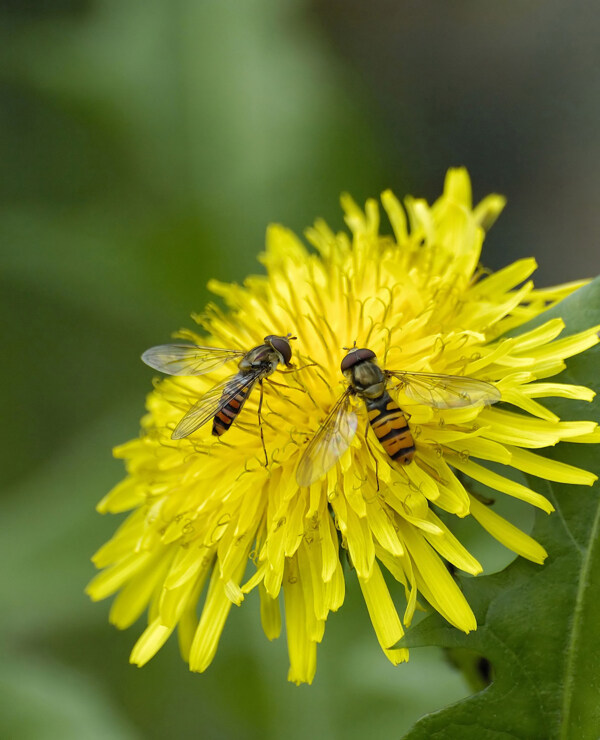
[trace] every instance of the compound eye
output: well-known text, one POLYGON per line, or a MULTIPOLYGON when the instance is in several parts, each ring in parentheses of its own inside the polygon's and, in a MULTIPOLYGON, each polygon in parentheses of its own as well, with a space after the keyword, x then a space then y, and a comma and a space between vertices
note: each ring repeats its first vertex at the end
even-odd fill
POLYGON ((287 338, 273 335, 265 336, 265 342, 271 345, 283 358, 286 365, 289 365, 291 360, 291 347, 287 338))
POLYGON ((357 364, 366 360, 376 359, 375 353, 371 350, 367 348, 352 348, 342 360, 340 368, 342 372, 346 371, 357 364))

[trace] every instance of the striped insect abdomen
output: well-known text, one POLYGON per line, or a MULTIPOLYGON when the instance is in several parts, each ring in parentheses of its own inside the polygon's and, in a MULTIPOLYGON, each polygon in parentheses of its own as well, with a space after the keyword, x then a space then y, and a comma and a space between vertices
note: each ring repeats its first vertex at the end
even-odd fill
POLYGON ((385 391, 379 398, 374 399, 364 398, 370 423, 373 430, 384 450, 393 460, 403 465, 410 463, 414 457, 415 451, 414 440, 405 416, 401 409, 385 391))
POLYGON ((220 436, 228 430, 235 419, 240 412, 253 386, 253 383, 241 388, 239 392, 215 415, 213 421, 212 434, 216 436, 220 436))

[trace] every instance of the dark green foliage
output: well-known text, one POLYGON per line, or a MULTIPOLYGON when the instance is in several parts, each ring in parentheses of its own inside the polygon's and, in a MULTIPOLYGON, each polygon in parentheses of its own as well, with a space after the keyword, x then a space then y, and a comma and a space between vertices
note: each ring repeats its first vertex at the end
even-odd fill
MULTIPOLYGON (((503 571, 487 577, 463 580, 464 591, 473 608, 480 628, 474 633, 465 636, 434 614, 415 627, 404 640, 407 646, 431 645, 469 649, 491 661, 494 679, 489 687, 471 697, 419 721, 405 739, 434 738, 492 740, 512 738, 597 740, 600 734, 600 683, 598 667, 598 646, 600 642, 600 514, 598 487, 574 487, 531 478, 530 485, 548 497, 557 510, 552 516, 537 512, 532 535, 542 543, 550 555, 543 567, 518 559, 503 571)), ((557 315, 566 322, 565 336, 600 323, 600 278, 533 321, 526 329, 557 315)), ((600 389, 600 353, 597 347, 570 360, 561 380, 600 389)), ((549 457, 600 473, 600 456, 596 445, 564 443, 546 452, 549 457)), ((598 399, 592 405, 557 400, 551 407, 565 419, 599 419, 598 399)))

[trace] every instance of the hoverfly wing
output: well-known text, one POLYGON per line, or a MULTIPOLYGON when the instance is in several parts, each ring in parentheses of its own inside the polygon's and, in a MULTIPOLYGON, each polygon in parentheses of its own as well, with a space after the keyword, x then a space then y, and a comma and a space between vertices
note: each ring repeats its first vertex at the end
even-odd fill
POLYGON ((151 347, 142 354, 141 358, 145 364, 165 374, 182 376, 195 375, 203 375, 220 367, 228 361, 242 358, 247 353, 239 350, 188 345, 167 344, 151 347))
POLYGON ((181 439, 190 435, 210 420, 243 390, 254 384, 259 377, 259 373, 238 373, 217 384, 203 395, 189 410, 180 421, 170 437, 176 440, 181 439))
POLYGON ((324 476, 348 448, 356 432, 358 420, 356 414, 350 407, 350 390, 346 390, 340 397, 304 451, 296 472, 296 479, 299 486, 309 486, 318 479, 324 476))
POLYGON ((481 403, 488 405, 501 401, 501 393, 492 383, 468 377, 429 373, 397 372, 386 370, 386 374, 400 381, 400 387, 409 399, 435 408, 444 409, 464 407, 481 403))

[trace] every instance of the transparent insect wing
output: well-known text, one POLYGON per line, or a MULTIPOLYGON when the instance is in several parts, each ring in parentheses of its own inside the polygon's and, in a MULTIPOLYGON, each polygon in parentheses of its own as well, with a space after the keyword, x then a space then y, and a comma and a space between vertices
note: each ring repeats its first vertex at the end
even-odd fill
POLYGON ((400 381, 400 387, 407 397, 417 402, 439 409, 463 407, 483 403, 487 405, 495 403, 501 400, 501 393, 495 386, 488 382, 467 377, 450 375, 423 373, 398 372, 386 370, 386 374, 400 381))
POLYGON ((298 466, 296 474, 297 483, 301 486, 309 486, 314 482, 324 476, 348 448, 356 432, 357 426, 357 417, 350 405, 350 393, 348 389, 338 400, 305 450, 298 466))
POLYGON ((191 345, 183 345, 170 344, 151 347, 143 353, 141 358, 145 364, 165 374, 186 376, 191 375, 203 375, 220 367, 228 361, 242 358, 246 353, 240 350, 204 347, 191 345))
POLYGON ((254 384, 261 374, 257 373, 236 374, 226 379, 209 390, 191 407, 178 424, 171 436, 175 440, 183 438, 190 435, 214 417, 218 413, 242 390, 254 384))

